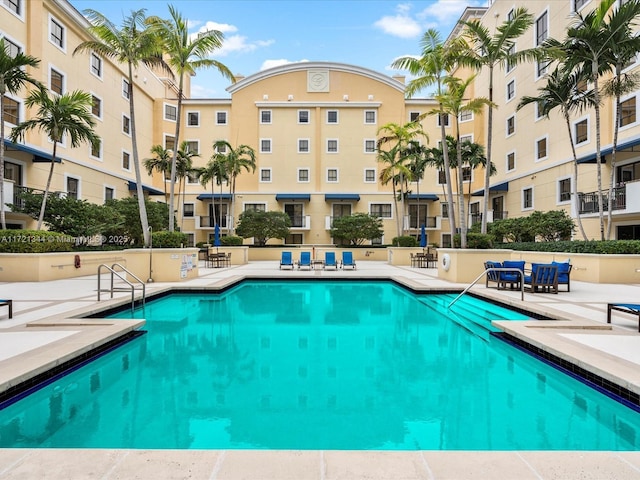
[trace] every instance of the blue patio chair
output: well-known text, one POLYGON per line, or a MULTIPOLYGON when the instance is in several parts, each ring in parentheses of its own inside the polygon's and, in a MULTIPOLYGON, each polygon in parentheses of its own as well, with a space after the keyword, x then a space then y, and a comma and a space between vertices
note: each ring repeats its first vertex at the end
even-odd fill
POLYGON ((298 262, 298 269, 307 268, 311 270, 312 266, 311 261, 311 252, 306 251, 302 251, 300 255, 300 258, 298 262))
POLYGON ((607 323, 611 323, 611 319, 612 311, 614 310, 635 315, 637 315, 639 323, 638 331, 640 332, 640 304, 620 303, 608 303, 607 312, 607 323))
POLYGON ((356 264, 353 258, 353 255, 351 251, 343 251, 342 254, 342 262, 341 266, 344 270, 345 267, 351 268, 355 270, 356 268, 356 264))
POLYGON ((330 268, 336 269, 337 271, 338 266, 336 261, 335 252, 325 252, 325 260, 324 267, 325 269, 330 268))
POLYGON ((556 262, 554 261, 550 264, 558 266, 558 285, 567 285, 567 292, 570 292, 570 273, 572 269, 572 265, 568 262, 556 262))
POLYGON ((537 264, 533 263, 530 275, 525 275, 524 280, 525 287, 529 288, 532 294, 539 291, 558 294, 558 266, 549 264, 537 264))
POLYGON ((489 269, 496 268, 502 268, 502 262, 487 261, 484 264, 485 270, 487 272, 485 276, 485 284, 486 288, 489 288, 489 283, 491 282, 497 284, 497 288, 500 289, 500 271, 491 270, 489 269))
POLYGON ((282 269, 285 268, 289 268, 293 269, 294 268, 294 264, 292 258, 292 253, 289 251, 283 251, 281 255, 280 267, 278 268, 282 269))
POLYGON ((520 289, 524 276, 525 265, 525 261, 513 261, 505 260, 502 264, 502 268, 518 269, 520 273, 514 272, 500 272, 500 280, 503 288, 507 288, 506 287, 508 283, 511 289, 515 288, 520 289))

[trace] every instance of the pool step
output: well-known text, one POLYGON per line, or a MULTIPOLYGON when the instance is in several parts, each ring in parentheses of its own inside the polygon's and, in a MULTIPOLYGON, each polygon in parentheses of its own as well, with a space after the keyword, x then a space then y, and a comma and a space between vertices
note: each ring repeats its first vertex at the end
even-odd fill
POLYGON ((449 309, 447 307, 449 300, 444 302, 436 301, 432 298, 418 298, 418 300, 430 309, 439 317, 443 317, 453 322, 473 335, 487 341, 491 333, 495 331, 487 321, 477 321, 473 319, 478 315, 470 310, 465 311, 449 309))

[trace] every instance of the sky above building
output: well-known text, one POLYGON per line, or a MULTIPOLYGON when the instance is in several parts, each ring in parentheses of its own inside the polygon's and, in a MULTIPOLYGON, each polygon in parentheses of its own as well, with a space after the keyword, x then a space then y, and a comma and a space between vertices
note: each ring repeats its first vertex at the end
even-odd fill
MULTIPOLYGON (((189 22, 193 35, 211 28, 223 32, 225 40, 222 48, 215 51, 212 57, 226 65, 234 75, 248 76, 269 68, 289 63, 305 61, 325 61, 351 64, 389 75, 407 73, 391 69, 390 65, 397 57, 420 54, 420 41, 426 29, 435 28, 445 40, 466 7, 486 5, 486 0, 415 0, 404 2, 393 0, 174 0, 168 3, 162 0, 139 0, 135 2, 118 0, 70 0, 71 4, 81 12, 86 9, 97 10, 119 26, 132 9, 146 9, 147 14, 169 18, 168 4, 172 4, 189 22)), ((214 69, 198 70, 192 82, 192 98, 227 98, 231 95, 225 90, 231 84, 214 69)), ((432 92, 424 91, 419 96, 427 96, 432 92)))

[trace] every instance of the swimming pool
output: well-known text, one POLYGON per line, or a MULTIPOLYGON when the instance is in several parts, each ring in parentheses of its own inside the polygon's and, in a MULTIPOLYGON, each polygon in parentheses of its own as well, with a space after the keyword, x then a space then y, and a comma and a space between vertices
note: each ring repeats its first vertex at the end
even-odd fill
MULTIPOLYGON (((636 450, 640 445, 640 415, 489 334, 491 319, 523 320, 528 317, 465 295, 452 309, 451 319, 443 317, 454 295, 415 294, 390 282, 312 281, 247 281, 221 294, 176 294, 148 302, 135 316, 147 318, 148 333, 0 411, 0 447, 19 447, 231 449, 550 450, 636 450)), ((128 310, 114 316, 131 318, 128 310)))

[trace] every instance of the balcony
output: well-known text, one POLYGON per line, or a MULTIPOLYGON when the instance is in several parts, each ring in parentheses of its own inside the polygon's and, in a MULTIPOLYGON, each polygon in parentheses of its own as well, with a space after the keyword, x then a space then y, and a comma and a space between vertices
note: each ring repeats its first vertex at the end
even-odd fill
MULTIPOLYGON (((205 229, 213 229, 215 226, 216 218, 212 216, 200 216, 195 218, 199 219, 198 220, 198 225, 197 223, 196 228, 205 229)), ((219 219, 220 223, 220 227, 224 229, 233 224, 233 216, 223 216, 222 219, 219 219)))
MULTIPOLYGON (((627 210, 627 187, 631 187, 629 193, 633 193, 637 204, 640 199, 640 182, 634 182, 624 186, 614 188, 613 192, 612 211, 627 210)), ((591 192, 587 193, 578 193, 579 205, 579 213, 584 214, 599 213, 599 199, 598 192, 591 192)), ((604 191, 602 195, 603 206, 602 204, 603 211, 608 211, 609 203, 609 198, 608 191, 604 191)))
POLYGON ((309 230, 311 227, 311 220, 309 215, 290 215, 291 224, 290 228, 294 230, 309 230))
POLYGON ((416 217, 408 216, 404 216, 404 228, 407 230, 420 230, 424 223, 426 229, 440 229, 440 217, 427 217, 419 219, 416 217))

